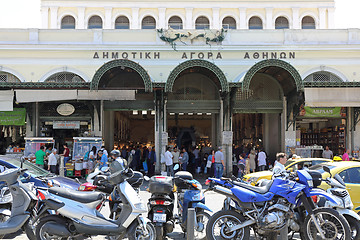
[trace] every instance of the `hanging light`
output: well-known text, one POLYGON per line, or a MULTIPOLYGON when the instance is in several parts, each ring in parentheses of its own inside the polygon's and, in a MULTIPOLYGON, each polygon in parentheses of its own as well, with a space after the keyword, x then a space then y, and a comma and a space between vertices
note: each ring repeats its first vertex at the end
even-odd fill
POLYGON ((137 110, 133 110, 133 115, 138 115, 138 111, 137 110))
POLYGON ((147 111, 144 111, 143 109, 142 114, 143 115, 147 115, 147 111))

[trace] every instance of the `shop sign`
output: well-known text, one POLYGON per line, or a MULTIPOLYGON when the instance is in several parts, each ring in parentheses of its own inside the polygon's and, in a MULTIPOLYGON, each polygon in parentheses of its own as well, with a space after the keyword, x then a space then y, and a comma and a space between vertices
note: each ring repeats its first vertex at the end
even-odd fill
POLYGON ((62 103, 64 104, 60 104, 57 108, 57 112, 61 115, 64 116, 68 116, 74 113, 75 109, 76 108, 72 105, 67 103, 62 103))
POLYGON ((320 117, 337 118, 341 118, 342 116, 341 111, 341 107, 306 107, 306 106, 301 110, 300 115, 300 116, 309 117, 320 117))
POLYGON ((80 129, 80 121, 53 121, 53 129, 80 129))
POLYGON ((26 109, 24 108, 14 108, 13 111, 0 111, 0 125, 6 125, 21 126, 25 125, 26 113, 26 109))

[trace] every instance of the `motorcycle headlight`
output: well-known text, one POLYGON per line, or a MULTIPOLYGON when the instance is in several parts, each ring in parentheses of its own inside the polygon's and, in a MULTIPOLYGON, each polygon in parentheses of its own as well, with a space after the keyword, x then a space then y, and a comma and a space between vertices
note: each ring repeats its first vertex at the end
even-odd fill
POLYGON ((135 208, 141 210, 147 211, 147 208, 145 204, 141 203, 136 203, 138 204, 134 204, 135 208))
POLYGON ((312 189, 313 185, 313 181, 311 180, 307 180, 307 182, 310 188, 311 187, 312 189))
POLYGON ((252 183, 256 183, 258 181, 259 177, 250 177, 247 181, 247 182, 252 183))
POLYGON ((353 208, 353 204, 350 197, 346 197, 344 200, 344 207, 347 208, 352 209, 353 208))

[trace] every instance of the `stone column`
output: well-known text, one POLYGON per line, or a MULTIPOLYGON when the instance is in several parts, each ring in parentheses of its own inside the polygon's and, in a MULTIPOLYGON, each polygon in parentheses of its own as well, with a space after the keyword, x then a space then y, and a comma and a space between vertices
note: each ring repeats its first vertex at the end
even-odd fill
POLYGON ((195 22, 194 24, 193 21, 193 8, 185 8, 186 13, 185 24, 185 29, 194 29, 195 22))
POLYGON ((166 23, 166 8, 158 8, 159 14, 159 18, 158 22, 157 26, 158 24, 157 28, 158 28, 162 29, 161 28, 165 29, 167 24, 166 23))
POLYGON ((112 7, 105 7, 105 16, 104 29, 111 29, 112 27, 112 7))
POLYGON ((210 27, 210 29, 220 29, 222 27, 222 23, 220 21, 220 8, 212 8, 213 16, 212 23, 210 27))
POLYGON ((238 28, 241 29, 247 29, 247 24, 248 26, 246 16, 246 8, 239 8, 239 21, 238 26, 239 24, 238 28))
POLYGON ((328 9, 324 8, 319 8, 319 29, 326 29, 326 10, 328 9))
POLYGON ((295 29, 301 29, 300 21, 299 16, 300 9, 298 8, 292 8, 292 23, 293 21, 292 25, 293 24, 292 28, 295 29))
POLYGON ((78 9, 78 16, 77 29, 85 29, 85 7, 80 7, 76 8, 78 9))
POLYGON ((275 25, 273 21, 273 8, 265 8, 266 12, 266 17, 265 21, 266 21, 265 25, 265 29, 275 29, 275 25))
POLYGON ((334 29, 335 27, 335 21, 334 23, 335 15, 334 17, 335 8, 329 8, 327 9, 328 13, 328 29, 334 29))
POLYGON ((43 29, 48 29, 49 27, 49 7, 41 7, 42 24, 42 26, 43 29))
POLYGON ((51 29, 55 29, 59 28, 57 26, 58 15, 57 10, 58 12, 58 7, 50 7, 50 19, 51 17, 50 27, 51 29))
POLYGON ((141 27, 139 23, 139 8, 132 8, 132 14, 131 29, 141 29, 141 27))

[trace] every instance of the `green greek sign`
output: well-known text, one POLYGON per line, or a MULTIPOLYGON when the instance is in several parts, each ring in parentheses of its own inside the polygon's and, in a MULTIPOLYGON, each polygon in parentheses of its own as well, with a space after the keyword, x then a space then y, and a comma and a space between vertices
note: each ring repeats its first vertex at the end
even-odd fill
POLYGON ((341 116, 341 107, 304 107, 304 111, 305 111, 302 115, 305 117, 321 117, 336 118, 340 118, 341 116))
POLYGON ((6 126, 13 125, 20 126, 25 125, 26 113, 26 109, 24 108, 14 108, 13 111, 0 111, 0 125, 4 125, 6 126))

